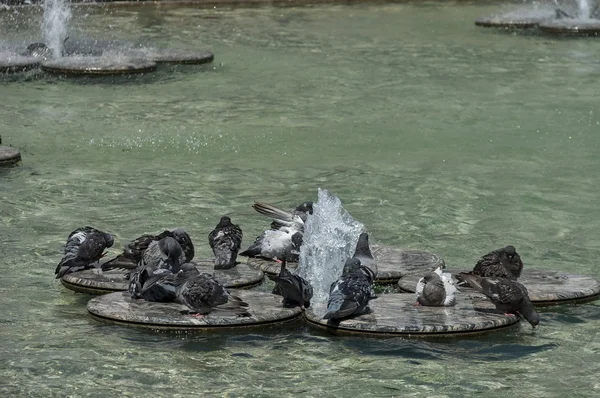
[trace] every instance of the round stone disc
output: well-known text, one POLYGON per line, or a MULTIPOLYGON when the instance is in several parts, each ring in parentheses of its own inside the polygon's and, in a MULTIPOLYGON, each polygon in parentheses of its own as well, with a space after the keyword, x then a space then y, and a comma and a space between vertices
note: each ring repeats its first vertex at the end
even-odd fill
POLYGON ((545 21, 547 17, 519 17, 515 15, 501 15, 497 16, 480 18, 475 21, 475 25, 482 27, 488 27, 510 29, 528 29, 537 27, 541 22, 545 21))
POLYGON ((554 34, 565 35, 596 36, 600 35, 600 20, 581 20, 566 18, 560 19, 550 20, 539 24, 539 29, 544 32, 554 34))
POLYGON ((133 299, 125 292, 118 292, 96 297, 88 302, 87 309, 94 318, 102 321, 161 330, 196 331, 215 329, 230 329, 248 327, 258 327, 292 320, 300 316, 302 312, 301 307, 283 308, 280 296, 262 292, 243 290, 229 291, 249 304, 250 317, 224 316, 217 314, 213 315, 209 314, 202 318, 197 318, 188 314, 182 314, 181 311, 189 311, 188 307, 175 303, 157 303, 133 299))
MULTIPOLYGON (((532 303, 537 306, 543 306, 558 305, 567 303, 592 301, 597 299, 600 294, 600 281, 586 276, 564 273, 559 271, 532 269, 525 269, 518 281, 524 285, 527 289, 532 303)), ((414 293, 418 281, 424 274, 413 274, 402 278, 398 283, 400 289, 406 292, 414 293)), ((461 292, 471 292, 485 298, 485 296, 477 293, 472 289, 468 287, 460 287, 461 292)), ((453 276, 460 272, 467 272, 465 271, 457 271, 445 270, 445 272, 450 272, 453 276)))
POLYGON ((47 72, 57 74, 77 76, 86 75, 122 75, 151 72, 156 69, 156 63, 149 60, 130 58, 92 57, 64 57, 62 58, 49 60, 42 63, 42 69, 47 72))
POLYGON ((7 57, 5 57, 0 54, 0 73, 16 73, 25 71, 36 68, 40 65, 40 59, 33 57, 28 57, 14 54, 12 54, 7 57))
MULTIPOLYGON (((383 246, 375 245, 371 245, 371 250, 373 255, 377 260, 378 274, 375 282, 381 284, 390 284, 397 283, 399 279, 405 275, 417 272, 422 273, 433 269, 444 264, 444 260, 435 254, 417 250, 403 249, 399 249, 383 246)), ((268 274, 277 275, 280 271, 280 264, 276 262, 262 259, 250 258, 247 263, 254 267, 259 268, 268 274)), ((293 269, 297 268, 297 263, 292 263, 288 262, 287 267, 293 269)))
POLYGON ((133 53, 139 55, 140 58, 148 59, 158 63, 185 64, 200 64, 209 63, 214 60, 214 54, 210 52, 197 52, 165 48, 151 48, 147 49, 141 49, 133 53))
POLYGON ((304 313, 306 318, 311 325, 337 333, 346 334, 365 335, 418 337, 447 335, 451 336, 482 333, 502 329, 515 324, 519 321, 519 317, 506 315, 496 310, 494 305, 488 300, 463 296, 457 296, 457 305, 449 307, 433 307, 415 306, 415 296, 408 294, 383 294, 368 303, 371 309, 370 313, 341 321, 337 324, 321 318, 326 308, 312 305, 304 313))
POLYGON ((0 167, 5 166, 11 166, 21 161, 21 155, 18 149, 12 147, 6 146, 0 146, 0 167))
MULTIPOLYGON (((61 278, 61 283, 67 288, 76 292, 95 295, 127 290, 128 284, 128 280, 125 279, 125 274, 130 270, 122 269, 115 269, 103 272, 100 268, 96 268, 68 274, 61 278)), ((197 264, 197 268, 202 272, 212 274, 215 279, 228 288, 247 288, 255 286, 263 282, 264 276, 262 271, 252 268, 245 264, 239 264, 232 269, 226 270, 214 270, 214 264, 212 260, 194 260, 197 264)))

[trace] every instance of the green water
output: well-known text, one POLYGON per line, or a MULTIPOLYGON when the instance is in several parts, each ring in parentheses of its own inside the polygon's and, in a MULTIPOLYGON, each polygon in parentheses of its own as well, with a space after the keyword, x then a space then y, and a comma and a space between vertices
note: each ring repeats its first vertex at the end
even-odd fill
MULTIPOLYGON (((485 251, 514 243, 527 267, 555 269, 599 277, 599 135, 600 43, 597 39, 566 40, 532 35, 513 35, 474 27, 473 19, 500 10, 503 6, 428 3, 423 5, 338 6, 228 10, 201 10, 180 8, 82 9, 74 13, 72 28, 93 37, 126 39, 179 48, 210 49, 217 55, 212 66, 164 69, 151 76, 109 82, 98 80, 63 80, 34 75, 21 80, 5 79, 0 83, 0 133, 5 143, 22 149, 23 166, 0 171, 0 391, 3 396, 168 396, 299 396, 456 397, 473 396, 585 397, 599 395, 600 312, 596 303, 542 310, 540 327, 533 332, 527 323, 507 332, 475 338, 426 341, 335 337, 300 325, 228 334, 167 335, 101 324, 89 318, 84 305, 90 297, 65 290, 53 277, 67 234, 78 226, 92 225, 114 234, 119 245, 140 234, 180 225, 190 232, 200 256, 208 256, 207 234, 225 213, 244 229, 244 247, 268 225, 250 206, 256 199, 288 207, 316 198, 318 186, 336 193, 352 216, 366 225, 375 243, 437 252, 453 267, 472 266, 485 251)), ((40 13, 5 11, 0 12, 0 35, 7 40, 38 35, 40 13)))

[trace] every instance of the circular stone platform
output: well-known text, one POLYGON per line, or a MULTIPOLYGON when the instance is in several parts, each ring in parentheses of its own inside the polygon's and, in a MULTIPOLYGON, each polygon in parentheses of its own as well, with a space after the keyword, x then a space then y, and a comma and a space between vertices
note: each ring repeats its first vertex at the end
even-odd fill
MULTIPOLYGON (((598 299, 600 294, 600 281, 594 279, 590 277, 565 273, 558 271, 529 269, 525 269, 518 281, 524 285, 527 289, 532 303, 537 306, 543 306, 558 305, 567 303, 592 301, 598 299)), ((418 281, 423 275, 417 274, 404 277, 398 282, 398 286, 405 292, 414 293, 418 281)), ((476 292, 469 287, 460 287, 461 293, 466 292, 483 297, 485 296, 476 292)), ((453 276, 462 271, 445 270, 445 272, 451 272, 453 276)))
POLYGON ((86 75, 90 76, 97 75, 105 76, 110 75, 124 75, 151 72, 156 69, 156 63, 149 60, 130 58, 92 57, 64 57, 62 58, 50 60, 42 63, 42 70, 50 73, 73 76, 79 76, 86 75))
MULTIPOLYGON (((91 269, 65 275, 60 282, 68 289, 81 293, 97 295, 127 290, 129 281, 125 279, 125 274, 130 270, 122 269, 116 269, 102 272, 100 269, 91 269)), ((252 268, 245 264, 238 264, 235 268, 228 270, 214 270, 214 264, 213 260, 195 260, 198 269, 202 272, 212 274, 215 279, 228 288, 247 288, 255 286, 263 282, 264 276, 263 272, 252 268)))
POLYGON ((36 68, 40 65, 40 59, 33 57, 28 57, 14 54, 16 55, 11 55, 6 58, 0 58, 0 73, 16 73, 25 71, 36 68))
POLYGON ((509 29, 528 29, 537 27, 541 22, 545 21, 548 17, 519 17, 515 15, 500 15, 498 16, 486 17, 477 19, 475 22, 475 26, 509 29))
MULTIPOLYGON (((395 283, 404 276, 413 273, 423 273, 444 264, 444 260, 435 254, 417 250, 403 249, 399 249, 383 246, 375 245, 371 245, 371 249, 373 256, 377 259, 378 273, 375 283, 384 284, 391 284, 395 283)), ((249 258, 247 263, 251 266, 259 268, 264 272, 269 274, 276 275, 280 272, 280 264, 276 262, 272 261, 254 258, 249 258)), ((287 267, 293 269, 297 268, 297 263, 292 263, 288 262, 287 267)))
POLYGON ((6 146, 0 146, 0 167, 5 166, 11 166, 21 161, 21 155, 18 149, 12 147, 6 146))
POLYGON ((289 308, 282 308, 281 297, 267 293, 244 290, 230 291, 249 304, 248 310, 252 316, 246 317, 210 315, 203 318, 198 318, 180 312, 190 310, 186 306, 175 303, 158 303, 132 299, 126 292, 118 292, 94 298, 88 302, 87 309, 94 318, 102 321, 161 330, 196 331, 215 329, 230 329, 248 327, 258 327, 292 320, 300 316, 302 312, 301 307, 289 308))
POLYGON ((450 307, 434 307, 414 306, 416 301, 414 295, 404 294, 384 294, 370 302, 371 313, 345 320, 337 324, 322 319, 325 307, 312 306, 304 312, 306 318, 311 325, 337 333, 344 334, 384 336, 424 337, 429 336, 452 336, 470 334, 478 334, 502 329, 515 324, 519 321, 519 317, 506 315, 497 311, 492 303, 488 300, 480 298, 472 298, 463 296, 457 297, 457 305, 450 307))
POLYGON ((209 63, 214 60, 214 54, 210 52, 194 52, 182 50, 163 48, 151 48, 147 49, 141 49, 133 52, 133 54, 142 58, 151 60, 157 63, 184 64, 200 64, 209 63))
POLYGON ((567 18, 562 19, 550 20, 539 24, 539 29, 544 32, 558 35, 581 36, 596 36, 600 35, 600 20, 585 20, 585 21, 567 18))

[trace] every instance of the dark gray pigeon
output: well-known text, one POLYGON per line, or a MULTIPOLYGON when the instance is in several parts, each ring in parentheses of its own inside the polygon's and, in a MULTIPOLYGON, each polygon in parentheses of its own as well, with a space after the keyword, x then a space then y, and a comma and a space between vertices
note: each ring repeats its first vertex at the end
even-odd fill
POLYGON ((197 316, 201 317, 210 313, 221 314, 232 316, 251 316, 247 310, 248 304, 243 301, 238 297, 230 294, 227 289, 209 275, 204 273, 197 276, 187 279, 182 285, 177 288, 176 294, 178 302, 187 306, 197 316))
POLYGON ((353 257, 359 259, 362 265, 372 268, 375 273, 377 273, 377 266, 376 261, 373 256, 370 249, 369 244, 369 235, 366 233, 361 233, 357 242, 355 250, 353 257))
POLYGON ((450 273, 443 273, 442 270, 443 266, 440 266, 420 279, 417 284, 416 290, 417 304, 425 306, 452 306, 456 304, 456 295, 457 290, 450 273))
POLYGON ((286 261, 282 259, 280 273, 276 276, 268 275, 268 277, 276 283, 272 293, 283 297, 283 305, 285 308, 298 306, 306 308, 310 307, 310 301, 313 295, 313 289, 309 282, 300 276, 289 271, 286 267, 286 261))
POLYGON ((461 276, 471 287, 487 296, 495 305, 497 309, 508 314, 517 314, 523 317, 535 328, 539 323, 539 316, 531 302, 526 288, 514 279, 502 278, 489 278, 467 273, 460 273, 461 276))
POLYGON ((375 275, 372 269, 361 265, 360 261, 356 258, 351 258, 346 263, 344 267, 345 273, 335 282, 331 285, 329 298, 327 306, 327 311, 323 317, 324 319, 339 320, 353 316, 369 312, 368 304, 371 297, 372 287, 375 275))
POLYGON ((185 261, 189 262, 193 260, 195 253, 195 249, 190 237, 183 229, 178 228, 171 230, 166 230, 158 234, 144 234, 125 245, 123 253, 112 259, 102 264, 102 270, 105 271, 116 268, 135 269, 142 258, 144 252, 153 241, 159 241, 166 237, 172 237, 178 242, 185 254, 185 261))
POLYGON ((142 258, 137 268, 130 277, 130 281, 128 289, 133 298, 141 298, 141 293, 144 285, 148 279, 154 275, 157 270, 165 269, 174 274, 178 273, 185 262, 185 256, 181 247, 173 237, 166 237, 158 241, 152 241, 144 252, 142 258))
POLYGON ((143 285, 139 296, 147 301, 156 302, 176 302, 176 289, 188 279, 199 275, 200 273, 195 264, 191 263, 186 263, 181 266, 181 270, 177 273, 174 274, 166 269, 159 269, 154 271, 153 275, 146 279, 143 285))
POLYGON ((67 274, 86 269, 94 268, 96 263, 105 255, 104 250, 111 247, 114 242, 113 237, 109 234, 101 231, 92 227, 87 226, 74 230, 68 237, 63 257, 57 266, 55 272, 56 278, 60 278, 67 274))
POLYGON ((507 246, 503 248, 495 250, 485 255, 478 261, 473 270, 473 274, 485 277, 490 277, 516 279, 520 277, 523 267, 521 259, 514 246, 507 246))
POLYGON ((236 261, 241 244, 243 235, 241 228, 237 225, 233 224, 229 216, 223 216, 214 230, 210 232, 208 239, 209 239, 209 244, 215 257, 214 269, 230 269, 236 266, 237 262, 236 261))

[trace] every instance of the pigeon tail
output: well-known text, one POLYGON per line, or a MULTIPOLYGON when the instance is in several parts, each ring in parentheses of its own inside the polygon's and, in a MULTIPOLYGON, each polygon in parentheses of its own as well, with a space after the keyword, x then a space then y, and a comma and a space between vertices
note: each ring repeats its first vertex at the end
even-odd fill
POLYGON ((281 209, 269 204, 260 202, 255 202, 252 206, 255 210, 261 214, 271 218, 275 221, 276 225, 281 226, 292 226, 302 220, 298 217, 294 217, 294 215, 281 209))

